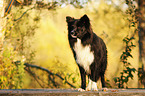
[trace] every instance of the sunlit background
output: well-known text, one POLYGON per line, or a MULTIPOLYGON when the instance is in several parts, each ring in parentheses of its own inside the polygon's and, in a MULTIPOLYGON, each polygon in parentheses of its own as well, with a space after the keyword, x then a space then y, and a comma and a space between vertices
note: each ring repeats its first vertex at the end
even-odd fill
MULTIPOLYGON (((27 63, 45 68, 56 75, 50 75, 45 71, 35 68, 30 67, 26 67, 23 65, 19 68, 24 68, 22 72, 20 70, 22 69, 17 69, 20 75, 21 76, 13 77, 16 73, 12 73, 15 67, 9 70, 12 77, 2 77, 7 79, 5 82, 8 80, 14 82, 10 86, 5 88, 73 88, 65 81, 67 81, 71 84, 77 88, 79 88, 81 83, 80 82, 80 76, 78 67, 74 60, 72 52, 69 46, 68 37, 67 25, 66 20, 66 16, 70 16, 75 18, 79 18, 85 14, 87 14, 90 19, 93 31, 104 40, 107 46, 108 54, 108 64, 107 69, 105 75, 105 79, 109 88, 118 88, 116 83, 114 82, 114 78, 121 75, 119 74, 123 69, 123 65, 120 59, 120 57, 125 47, 125 43, 123 43, 123 38, 127 36, 131 36, 134 32, 135 27, 131 28, 129 26, 129 22, 128 18, 132 18, 126 11, 128 7, 124 0, 79 0, 81 1, 76 0, 71 4, 72 0, 65 1, 53 0, 43 0, 43 3, 39 8, 35 7, 37 2, 42 0, 32 0, 34 4, 26 5, 28 6, 22 6, 20 3, 17 7, 16 5, 18 2, 13 4, 11 11, 7 16, 7 26, 5 36, 6 39, 4 44, 5 48, 4 50, 5 54, 9 54, 11 56, 5 55, 12 59, 7 59, 4 61, 19 61, 27 63), (56 1, 58 6, 53 9, 43 6, 43 4, 48 4, 48 3, 53 1, 54 2, 56 1), (15 80, 16 78, 20 78, 21 82, 17 83, 15 80), (64 80, 60 79, 56 74, 60 75, 64 80), (17 87, 21 83, 21 87, 17 87), (14 84, 18 84, 17 86, 14 84)), ((131 67, 138 68, 138 38, 136 34, 135 37, 136 39, 132 42, 137 46, 132 49, 131 55, 132 53, 133 58, 129 58, 129 62, 131 63, 131 67)), ((138 88, 138 78, 137 73, 133 73, 133 79, 134 80, 130 79, 126 86, 130 88, 138 88)), ((98 80, 98 87, 101 88, 101 84, 98 80)), ((11 68, 13 65, 7 65, 11 68)), ((6 86, 4 83, 3 88, 6 86)))

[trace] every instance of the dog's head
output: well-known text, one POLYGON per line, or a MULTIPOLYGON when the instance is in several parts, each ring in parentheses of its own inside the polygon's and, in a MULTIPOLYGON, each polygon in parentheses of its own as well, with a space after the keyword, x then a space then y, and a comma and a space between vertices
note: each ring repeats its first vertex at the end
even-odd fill
POLYGON ((83 36, 87 34, 89 32, 90 28, 90 21, 87 15, 82 16, 80 19, 75 19, 69 16, 66 17, 66 21, 68 25, 68 29, 69 35, 73 38, 81 38, 79 39, 83 38, 83 36))

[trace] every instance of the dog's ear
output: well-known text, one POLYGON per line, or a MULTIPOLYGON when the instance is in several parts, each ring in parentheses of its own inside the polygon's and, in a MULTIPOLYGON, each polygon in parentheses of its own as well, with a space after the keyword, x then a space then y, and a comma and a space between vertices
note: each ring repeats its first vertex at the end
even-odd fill
POLYGON ((89 26, 90 28, 90 21, 87 15, 86 14, 80 18, 80 23, 86 25, 84 26, 88 28, 89 26))
POLYGON ((69 16, 66 17, 66 22, 69 23, 67 22, 71 22, 75 19, 69 16))

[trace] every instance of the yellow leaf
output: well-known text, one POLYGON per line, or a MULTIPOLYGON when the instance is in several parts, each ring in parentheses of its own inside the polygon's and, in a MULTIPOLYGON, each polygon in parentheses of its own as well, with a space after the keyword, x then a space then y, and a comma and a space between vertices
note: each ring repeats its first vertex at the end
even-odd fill
POLYGON ((22 3, 20 0, 16 0, 17 2, 22 3))

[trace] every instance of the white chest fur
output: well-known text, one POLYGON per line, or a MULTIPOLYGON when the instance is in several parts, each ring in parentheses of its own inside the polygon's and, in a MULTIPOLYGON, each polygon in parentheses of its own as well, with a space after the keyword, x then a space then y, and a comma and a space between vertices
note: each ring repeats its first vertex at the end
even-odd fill
POLYGON ((81 40, 79 39, 77 39, 77 41, 74 45, 74 50, 76 53, 76 61, 79 65, 85 69, 86 73, 88 73, 89 75, 90 71, 90 66, 92 63, 94 59, 94 55, 92 51, 91 50, 91 46, 89 45, 84 46, 81 44, 81 40))

